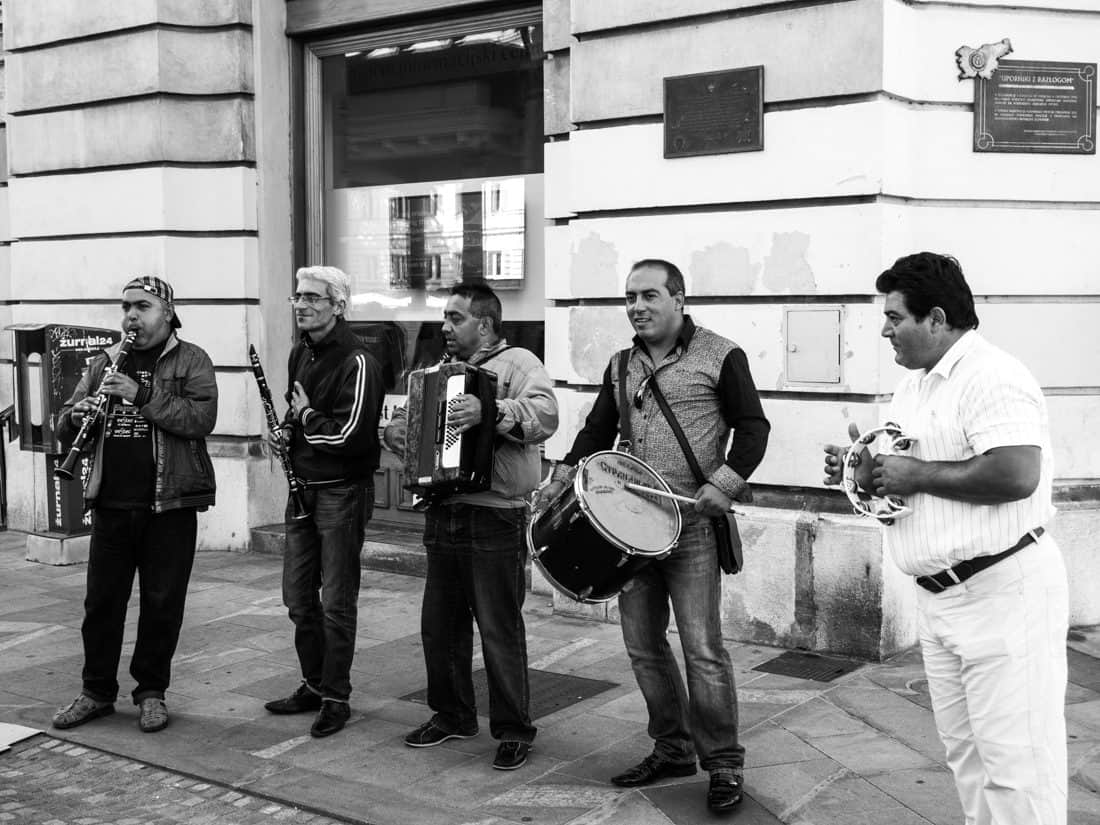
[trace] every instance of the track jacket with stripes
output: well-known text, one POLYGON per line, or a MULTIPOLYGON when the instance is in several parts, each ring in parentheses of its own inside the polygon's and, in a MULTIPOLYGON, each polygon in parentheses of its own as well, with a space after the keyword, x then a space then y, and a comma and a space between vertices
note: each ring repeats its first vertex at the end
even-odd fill
POLYGON ((318 342, 313 342, 304 332, 290 354, 288 365, 289 388, 297 381, 301 383, 309 400, 309 406, 301 411, 298 422, 294 425, 290 451, 291 460, 297 476, 311 483, 371 479, 380 462, 378 427, 384 391, 381 367, 342 317, 338 317, 334 328, 318 342))

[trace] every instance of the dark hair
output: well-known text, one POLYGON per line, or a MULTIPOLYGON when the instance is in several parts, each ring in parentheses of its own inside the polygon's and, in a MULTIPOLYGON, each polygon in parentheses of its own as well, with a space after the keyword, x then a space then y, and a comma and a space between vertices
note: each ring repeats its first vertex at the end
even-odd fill
POLYGON ((641 268, 651 267, 663 269, 666 274, 666 287, 670 295, 681 294, 686 297, 686 288, 683 275, 679 268, 670 262, 662 259, 643 259, 634 263, 630 271, 633 272, 641 268))
POLYGON ((470 314, 477 318, 490 318, 492 332, 496 335, 500 335, 502 327, 502 305, 496 293, 484 283, 474 282, 470 283, 461 283, 454 286, 451 291, 452 295, 470 299, 470 314))
POLYGON ((934 307, 940 307, 945 313, 948 326, 954 329, 975 329, 979 324, 972 293, 963 275, 959 262, 954 257, 928 252, 921 252, 897 259, 891 268, 881 273, 875 282, 876 290, 884 295, 895 291, 901 293, 907 310, 918 320, 923 320, 934 307))

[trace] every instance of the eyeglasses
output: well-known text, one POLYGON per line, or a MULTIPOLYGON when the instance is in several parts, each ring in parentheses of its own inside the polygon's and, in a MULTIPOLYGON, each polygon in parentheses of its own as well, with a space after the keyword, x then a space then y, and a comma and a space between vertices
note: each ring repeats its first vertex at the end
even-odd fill
POLYGON ((648 384, 653 374, 647 374, 638 387, 633 398, 633 403, 636 409, 641 410, 643 405, 644 395, 648 388, 648 384))
POLYGON ((316 307, 327 301, 331 300, 328 296, 324 296, 313 293, 297 293, 287 298, 288 303, 292 305, 302 302, 307 304, 312 307, 316 307))

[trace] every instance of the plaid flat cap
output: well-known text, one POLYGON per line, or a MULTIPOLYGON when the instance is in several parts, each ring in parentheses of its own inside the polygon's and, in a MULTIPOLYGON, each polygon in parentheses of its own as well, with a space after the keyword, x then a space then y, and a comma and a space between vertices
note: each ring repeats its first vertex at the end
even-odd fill
POLYGON ((174 289, 167 281, 155 276, 140 276, 133 279, 124 286, 123 291, 135 288, 141 289, 163 300, 173 311, 173 317, 171 323, 172 329, 179 329, 182 325, 174 305, 174 289))

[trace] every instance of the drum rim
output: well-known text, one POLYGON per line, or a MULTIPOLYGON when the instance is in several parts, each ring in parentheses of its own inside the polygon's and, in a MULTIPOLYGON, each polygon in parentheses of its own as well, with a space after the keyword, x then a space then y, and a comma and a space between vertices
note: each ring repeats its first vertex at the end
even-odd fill
POLYGON ((666 556, 677 546, 683 526, 682 517, 678 506, 672 506, 676 521, 675 538, 659 551, 641 550, 627 545, 608 531, 587 505, 581 485, 583 467, 590 461, 601 455, 614 455, 627 458, 641 465, 652 474, 662 489, 671 493, 671 489, 661 476, 643 460, 631 454, 618 450, 600 450, 579 461, 573 482, 574 493, 579 506, 589 522, 599 535, 630 556, 639 556, 657 560, 666 556))

